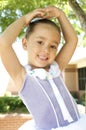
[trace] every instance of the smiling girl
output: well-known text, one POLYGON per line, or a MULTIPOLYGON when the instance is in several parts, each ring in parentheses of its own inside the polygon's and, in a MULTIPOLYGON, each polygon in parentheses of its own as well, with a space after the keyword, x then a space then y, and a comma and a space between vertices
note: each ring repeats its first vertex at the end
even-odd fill
POLYGON ((72 129, 85 130, 86 128, 86 117, 80 117, 80 115, 78 111, 77 106, 74 100, 70 94, 68 90, 63 81, 61 72, 66 66, 70 60, 75 50, 77 43, 77 37, 75 32, 72 26, 65 15, 63 11, 55 7, 48 7, 46 8, 38 9, 23 16, 14 22, 4 31, 0 37, 0 53, 2 61, 7 70, 9 74, 13 80, 16 86, 20 96, 27 108, 31 113, 33 115, 33 119, 30 123, 29 121, 18 130, 74 130, 72 129), (13 42, 14 42, 24 26, 28 26, 25 36, 22 40, 22 44, 24 49, 27 51, 28 59, 28 63, 26 66, 22 66, 19 61, 12 47, 13 42), (48 19, 53 18, 54 18, 58 19, 64 38, 65 42, 62 48, 58 54, 57 53, 58 48, 60 41, 61 36, 59 27, 53 22, 48 19), (34 18, 39 18, 35 20, 34 19, 34 18))

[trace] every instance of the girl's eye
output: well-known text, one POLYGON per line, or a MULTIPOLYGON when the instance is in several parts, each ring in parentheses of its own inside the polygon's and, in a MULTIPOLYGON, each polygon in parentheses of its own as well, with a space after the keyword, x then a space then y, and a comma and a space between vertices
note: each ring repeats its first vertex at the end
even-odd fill
POLYGON ((52 50, 53 49, 57 49, 58 48, 54 45, 51 45, 52 50))
POLYGON ((37 41, 38 44, 42 44, 44 42, 40 41, 37 41))

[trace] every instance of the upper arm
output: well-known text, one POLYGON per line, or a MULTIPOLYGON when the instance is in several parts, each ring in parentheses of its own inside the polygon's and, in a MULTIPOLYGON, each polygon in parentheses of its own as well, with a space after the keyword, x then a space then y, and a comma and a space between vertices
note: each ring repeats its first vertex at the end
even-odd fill
POLYGON ((2 62, 4 65, 7 71, 11 77, 14 81, 15 82, 18 77, 18 75, 21 75, 22 73, 22 68, 23 68, 18 59, 12 47, 13 46, 6 46, 3 42, 5 41, 1 41, 1 38, 0 40, 0 53, 2 62))
POLYGON ((68 43, 64 44, 62 48, 59 53, 58 53, 56 57, 56 61, 58 64, 60 69, 63 70, 69 62, 75 50, 77 44, 77 40, 72 43, 68 43))

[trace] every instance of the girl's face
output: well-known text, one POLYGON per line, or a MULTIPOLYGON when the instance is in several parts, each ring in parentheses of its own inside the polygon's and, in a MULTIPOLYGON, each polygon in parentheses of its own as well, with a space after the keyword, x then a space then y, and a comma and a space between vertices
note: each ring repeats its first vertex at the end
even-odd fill
POLYGON ((28 59, 29 63, 32 67, 33 68, 45 68, 46 70, 48 69, 50 64, 54 61, 56 56, 57 50, 58 45, 60 41, 60 35, 57 30, 56 28, 51 25, 45 24, 40 23, 40 24, 35 26, 33 33, 31 33, 31 34, 26 41, 26 47, 28 54, 28 59))

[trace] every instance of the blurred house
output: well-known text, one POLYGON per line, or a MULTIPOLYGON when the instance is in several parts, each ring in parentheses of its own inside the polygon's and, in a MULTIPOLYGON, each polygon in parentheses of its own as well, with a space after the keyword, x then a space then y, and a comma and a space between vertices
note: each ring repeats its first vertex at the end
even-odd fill
POLYGON ((81 95, 86 91, 86 48, 82 48, 84 47, 81 48, 77 48, 69 64, 65 69, 63 73, 64 77, 64 80, 69 90, 72 92, 74 91, 79 92, 80 96, 81 95))

